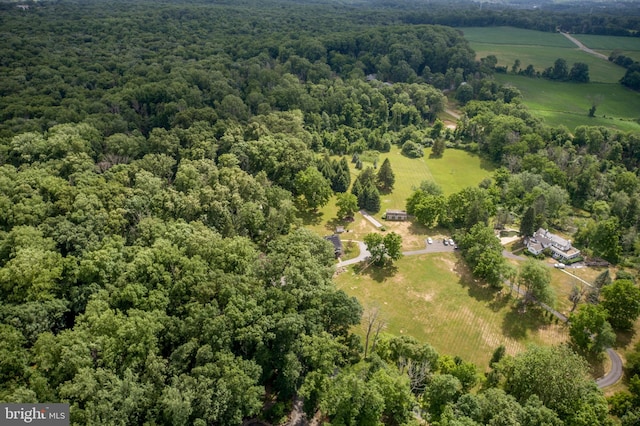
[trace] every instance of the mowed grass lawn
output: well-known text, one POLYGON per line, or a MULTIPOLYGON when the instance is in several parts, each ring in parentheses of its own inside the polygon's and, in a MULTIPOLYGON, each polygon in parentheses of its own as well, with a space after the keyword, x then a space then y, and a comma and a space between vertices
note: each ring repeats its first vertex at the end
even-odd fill
POLYGON ((510 70, 516 59, 520 60, 522 70, 530 64, 534 66, 535 70, 541 72, 545 69, 553 66, 556 59, 561 58, 565 59, 569 67, 578 62, 586 63, 589 67, 590 78, 592 82, 616 84, 625 73, 626 69, 582 51, 565 37, 558 33, 550 33, 506 27, 493 27, 491 28, 460 28, 476 53, 476 60, 491 55, 496 55, 499 66, 505 66, 510 70))
MULTIPOLYGON (((495 348, 503 343, 509 353, 514 354, 525 349, 527 344, 533 343, 547 345, 566 341, 568 335, 566 327, 551 320, 535 307, 522 312, 515 307, 514 300, 506 292, 500 293, 493 289, 481 286, 473 281, 465 266, 456 253, 436 253, 401 258, 393 268, 379 269, 371 267, 359 274, 352 266, 335 278, 338 287, 359 300, 365 308, 378 308, 387 325, 385 332, 395 335, 407 335, 434 346, 439 353, 459 356, 475 363, 482 369, 486 368, 495 348)), ((361 327, 356 332, 363 334, 361 327)))
POLYGON ((496 74, 495 79, 502 84, 510 84, 518 88, 522 94, 524 102, 532 113, 544 119, 545 123, 554 126, 564 125, 572 132, 578 125, 603 126, 624 131, 640 131, 640 124, 636 121, 639 117, 640 107, 640 94, 617 84, 601 84, 593 83, 585 84, 554 82, 548 80, 508 74, 496 74), (595 118, 588 117, 588 111, 594 99, 597 103, 595 118))
MULTIPOLYGON (((474 154, 462 150, 450 149, 445 150, 444 155, 440 158, 430 158, 431 148, 426 148, 424 157, 415 159, 402 155, 399 148, 394 146, 389 153, 381 153, 378 162, 379 166, 388 157, 395 176, 394 190, 389 194, 382 194, 381 201, 382 208, 379 217, 383 214, 385 209, 404 209, 407 199, 422 181, 429 180, 433 181, 439 185, 446 196, 459 191, 469 186, 476 186, 484 179, 491 176, 496 166, 474 154)), ((365 163, 365 167, 369 164, 365 163)))

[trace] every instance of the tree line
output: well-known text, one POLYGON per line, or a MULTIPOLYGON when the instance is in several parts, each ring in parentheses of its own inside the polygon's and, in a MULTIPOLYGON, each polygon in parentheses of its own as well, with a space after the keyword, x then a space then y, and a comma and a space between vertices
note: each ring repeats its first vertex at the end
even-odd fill
MULTIPOLYGON (((606 401, 588 377, 585 362, 566 348, 534 348, 513 357, 498 349, 487 376, 465 360, 437 353, 429 345, 382 333, 363 344, 353 330, 363 316, 363 306, 332 285, 334 254, 331 244, 301 227, 300 212, 317 210, 335 193, 345 216, 362 207, 374 209, 381 194, 394 188, 391 164, 361 171, 352 183, 347 159, 399 145, 416 156, 430 143, 476 150, 502 166, 491 180, 446 198, 426 184, 413 199, 412 212, 426 224, 444 223, 483 238, 488 217, 503 211, 505 220, 533 209, 535 224, 563 226, 569 204, 594 214, 577 233, 588 250, 613 260, 636 261, 637 136, 598 128, 548 129, 519 104, 516 91, 487 79, 460 33, 447 27, 404 25, 375 13, 337 13, 319 5, 306 9, 292 3, 266 2, 264 6, 229 3, 115 4, 61 2, 36 4, 27 11, 6 7, 0 21, 8 35, 1 43, 2 94, 0 102, 0 399, 7 402, 64 401, 71 405, 72 424, 236 424, 255 416, 277 423, 289 412, 294 395, 303 396, 306 415, 320 414, 337 424, 413 424, 416 409, 433 424, 608 424, 606 401), (436 116, 445 107, 443 89, 472 90, 457 132, 445 131, 436 116), (567 371, 571 373, 568 386, 547 386, 567 371), (388 19, 394 24, 370 28, 388 19)), ((398 238, 391 234, 368 242, 381 248, 376 261, 398 255, 398 238)), ((465 252, 473 253, 473 240, 461 238, 465 252)))

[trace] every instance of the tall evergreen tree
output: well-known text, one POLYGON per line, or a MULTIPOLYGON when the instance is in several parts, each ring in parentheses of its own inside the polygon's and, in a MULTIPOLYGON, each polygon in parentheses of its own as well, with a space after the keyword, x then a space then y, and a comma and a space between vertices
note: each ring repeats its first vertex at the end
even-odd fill
POLYGON ((340 162, 333 160, 332 165, 333 173, 333 177, 331 180, 332 185, 332 189, 336 192, 343 193, 347 191, 350 185, 350 174, 348 164, 345 157, 342 158, 340 162))
POLYGON ((378 172, 376 178, 377 187, 382 191, 386 192, 390 192, 393 188, 395 181, 395 176, 390 164, 389 158, 386 158, 383 163, 378 172))
POLYGON ((532 236, 535 230, 535 212, 533 207, 529 207, 525 212, 522 218, 520 226, 520 236, 527 237, 532 236))

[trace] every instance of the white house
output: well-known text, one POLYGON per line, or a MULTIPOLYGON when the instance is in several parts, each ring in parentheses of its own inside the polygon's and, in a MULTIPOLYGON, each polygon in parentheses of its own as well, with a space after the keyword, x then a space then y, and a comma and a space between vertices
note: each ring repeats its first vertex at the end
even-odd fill
POLYGON ((542 253, 546 248, 549 248, 554 258, 563 261, 567 261, 575 258, 580 255, 580 251, 571 245, 571 241, 567 240, 540 227, 526 242, 526 244, 528 251, 535 255, 542 253))

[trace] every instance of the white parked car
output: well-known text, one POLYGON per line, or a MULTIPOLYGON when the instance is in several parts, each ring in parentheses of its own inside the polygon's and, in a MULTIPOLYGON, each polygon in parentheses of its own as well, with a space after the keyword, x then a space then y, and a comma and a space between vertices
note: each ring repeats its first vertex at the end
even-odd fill
POLYGON ((454 240, 450 238, 448 241, 449 243, 449 245, 453 246, 455 245, 454 240))
POLYGON ((560 269, 565 269, 565 267, 566 265, 562 263, 556 263, 555 262, 554 267, 560 269))
POLYGON ((432 238, 430 236, 428 239, 427 237, 427 242, 428 244, 432 244, 433 242, 432 238))

